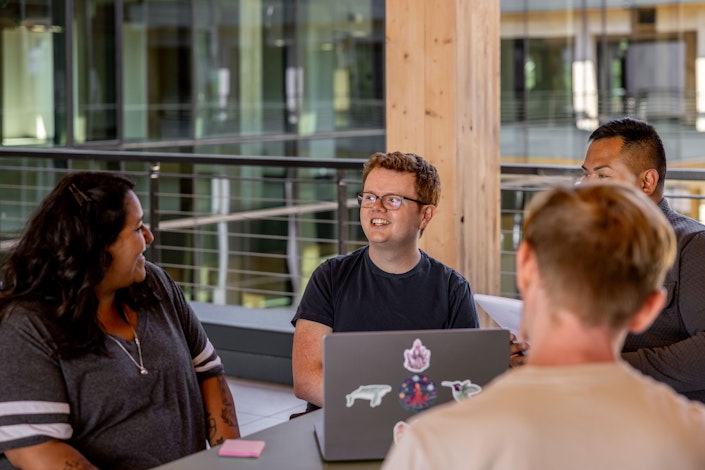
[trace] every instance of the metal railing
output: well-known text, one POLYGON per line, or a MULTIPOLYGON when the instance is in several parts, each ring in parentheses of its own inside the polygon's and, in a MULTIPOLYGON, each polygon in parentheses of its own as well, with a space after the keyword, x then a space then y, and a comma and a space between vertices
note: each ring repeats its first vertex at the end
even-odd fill
MULTIPOLYGON (((170 273, 190 299, 212 303, 264 308, 295 306, 311 272, 325 258, 350 251, 366 243, 359 224, 354 193, 359 190, 362 160, 184 154, 177 153, 0 148, 0 251, 4 251, 17 239, 27 219, 65 173, 82 170, 106 170, 123 172, 133 177, 145 212, 145 218, 156 238, 146 254, 170 273)), ((558 183, 573 184, 581 173, 576 166, 505 164, 501 168, 502 213, 501 222, 502 295, 515 296, 514 254, 520 240, 524 205, 536 192, 558 183)), ((666 194, 675 209, 699 220, 705 189, 705 170, 669 170, 666 194)))
MULTIPOLYGON (((502 164, 501 169, 501 188, 502 198, 501 221, 501 286, 503 296, 518 298, 518 293, 516 289, 515 254, 522 236, 523 212, 525 206, 534 194, 555 184, 576 184, 582 175, 582 171, 578 166, 523 164, 502 164)), ((669 169, 666 178, 665 195, 672 208, 694 219, 705 222, 705 169, 669 169)))
POLYGON ((359 190, 362 160, 350 159, 325 160, 310 158, 236 156, 143 152, 25 149, 0 149, 0 249, 6 250, 18 237, 26 220, 65 173, 83 170, 106 170, 123 172, 133 178, 145 212, 145 220, 156 237, 147 253, 148 258, 164 267, 177 281, 191 300, 258 307, 287 306, 295 304, 311 271, 325 258, 360 246, 364 240, 355 211, 357 204, 353 194, 359 190))

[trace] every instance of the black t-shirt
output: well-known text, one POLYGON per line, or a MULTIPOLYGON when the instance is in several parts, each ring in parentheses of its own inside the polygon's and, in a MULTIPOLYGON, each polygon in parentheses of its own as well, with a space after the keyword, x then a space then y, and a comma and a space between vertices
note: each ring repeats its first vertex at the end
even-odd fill
POLYGON ((363 247, 347 255, 342 255, 325 261, 314 272, 307 286, 292 323, 301 318, 330 326, 334 332, 460 328, 479 328, 479 322, 469 283, 462 275, 421 251, 421 261, 411 270, 402 274, 390 274, 379 269, 369 258, 368 247, 363 247))

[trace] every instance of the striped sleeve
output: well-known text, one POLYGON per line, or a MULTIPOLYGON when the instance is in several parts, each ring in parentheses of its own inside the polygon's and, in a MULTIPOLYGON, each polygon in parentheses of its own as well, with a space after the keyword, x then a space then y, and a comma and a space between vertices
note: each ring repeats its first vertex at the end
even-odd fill
POLYGON ((69 423, 69 405, 65 403, 34 401, 16 401, 0 403, 0 449, 9 449, 37 444, 51 439, 68 440, 72 435, 72 429, 69 423))
POLYGON ((192 360, 194 368, 200 380, 216 375, 219 375, 223 373, 223 368, 221 360, 217 354, 210 340, 207 340, 205 348, 195 357, 192 360))
POLYGON ((27 315, 13 315, 0 322, 0 362, 0 452, 10 449, 40 444, 53 439, 62 440, 70 439, 73 433, 70 416, 70 406, 59 364, 52 356, 45 340, 48 334, 41 324, 31 321, 27 315))

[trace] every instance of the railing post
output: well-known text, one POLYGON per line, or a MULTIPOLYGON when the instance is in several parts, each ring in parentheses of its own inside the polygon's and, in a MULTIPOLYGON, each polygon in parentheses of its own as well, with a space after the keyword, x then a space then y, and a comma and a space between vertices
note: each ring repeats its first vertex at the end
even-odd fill
POLYGON ((338 183, 337 188, 338 218, 337 217, 338 237, 338 254, 345 254, 347 250, 347 230, 348 224, 347 199, 347 183, 345 179, 345 171, 340 169, 336 171, 338 183))
POLYGON ((160 248, 159 221, 159 199, 158 197, 159 189, 160 166, 159 162, 151 162, 149 176, 149 215, 150 229, 153 235, 154 239, 151 246, 149 259, 153 262, 157 264, 161 263, 160 248))

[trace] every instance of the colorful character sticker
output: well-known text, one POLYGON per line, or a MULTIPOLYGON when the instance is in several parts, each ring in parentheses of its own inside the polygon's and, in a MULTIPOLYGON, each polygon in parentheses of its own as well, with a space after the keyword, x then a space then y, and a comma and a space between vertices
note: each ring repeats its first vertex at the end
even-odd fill
POLYGON ((482 391, 482 387, 476 384, 474 384, 468 379, 461 381, 457 380, 451 381, 446 380, 441 382, 441 386, 451 387, 452 395, 455 401, 460 401, 467 398, 477 394, 482 391))
POLYGON ((346 405, 348 408, 354 405, 355 400, 369 400, 370 404, 370 407, 376 407, 380 405, 384 396, 392 390, 391 385, 375 384, 369 385, 362 385, 350 393, 346 395, 346 405))
POLYGON ((405 410, 416 413, 426 409, 434 405, 437 399, 437 390, 435 384, 431 378, 422 374, 414 374, 403 381, 399 388, 399 403, 405 410))
POLYGON ((415 339, 411 348, 404 351, 404 367, 411 372, 420 373, 426 370, 430 365, 431 351, 422 344, 421 339, 415 339))

